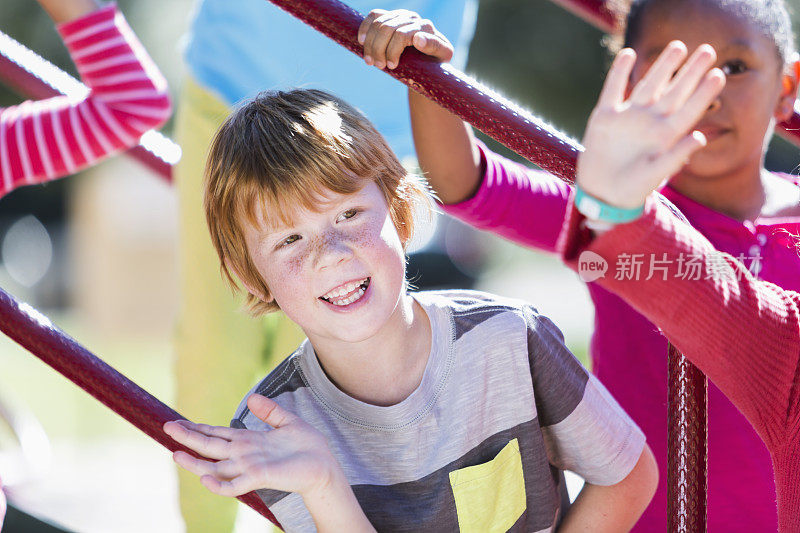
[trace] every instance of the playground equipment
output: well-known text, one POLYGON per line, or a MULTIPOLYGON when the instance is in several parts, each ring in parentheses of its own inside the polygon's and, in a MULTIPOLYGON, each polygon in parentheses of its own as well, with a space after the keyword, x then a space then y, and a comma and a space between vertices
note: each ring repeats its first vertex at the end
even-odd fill
MULTIPOLYGON (((583 149, 579 144, 513 103, 448 65, 443 65, 413 50, 406 50, 398 69, 386 72, 426 97, 430 98, 537 165, 567 181, 572 182, 577 155, 583 149)), ((160 431, 164 422, 182 417, 104 363, 52 325, 46 317, 0 290, 0 329, 12 338, 170 450, 180 449, 160 431)), ((705 531, 706 500, 707 384, 704 376, 671 345, 669 351, 670 405, 669 530, 678 532, 705 531)), ((0 33, 0 78, 30 97, 39 98, 81 89, 81 84, 62 73, 41 66, 44 60, 0 33)), ((270 0, 359 56, 363 50, 355 37, 363 16, 336 0, 270 0)), ((179 148, 166 138, 148 135, 139 146, 129 152, 166 178, 171 179, 171 165, 179 159, 179 148)), ((606 31, 614 25, 614 18, 600 0, 553 0, 606 31)), ((779 126, 779 134, 800 146, 800 116, 797 106, 794 117, 779 126)), ((274 517, 253 492, 239 498, 275 523, 274 517)))

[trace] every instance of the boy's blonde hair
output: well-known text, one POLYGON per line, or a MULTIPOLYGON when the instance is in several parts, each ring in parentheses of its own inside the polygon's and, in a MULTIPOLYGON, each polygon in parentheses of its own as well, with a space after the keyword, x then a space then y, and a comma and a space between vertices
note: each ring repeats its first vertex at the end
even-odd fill
POLYGON ((293 213, 300 207, 310 210, 319 210, 318 197, 330 191, 342 194, 355 193, 370 181, 378 185, 387 201, 391 218, 404 247, 413 233, 413 217, 416 206, 427 202, 427 189, 420 178, 406 171, 383 138, 362 114, 340 99, 323 91, 298 89, 289 91, 267 91, 246 102, 229 116, 217 132, 211 145, 205 171, 204 209, 211 238, 221 262, 221 271, 232 287, 237 290, 234 274, 248 287, 247 304, 254 316, 278 310, 278 303, 264 301, 271 293, 254 265, 246 246, 242 222, 260 225, 260 215, 267 224, 292 224, 293 213))

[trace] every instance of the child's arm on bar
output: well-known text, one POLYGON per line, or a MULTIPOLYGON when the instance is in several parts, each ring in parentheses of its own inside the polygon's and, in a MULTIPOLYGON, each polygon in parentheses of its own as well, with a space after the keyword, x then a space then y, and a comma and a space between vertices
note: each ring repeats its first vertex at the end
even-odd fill
MULTIPOLYGON (((458 203, 472 196, 480 185, 482 174, 479 152, 470 126, 437 104, 409 89, 409 99, 413 137, 420 167, 441 201, 446 204, 458 203)), ((366 63, 381 68, 395 69, 406 47, 412 47, 443 62, 448 62, 452 59, 454 51, 452 44, 434 26, 432 22, 411 11, 403 10, 390 11, 374 10, 364 19, 359 29, 359 40, 364 46, 364 58, 366 63)))

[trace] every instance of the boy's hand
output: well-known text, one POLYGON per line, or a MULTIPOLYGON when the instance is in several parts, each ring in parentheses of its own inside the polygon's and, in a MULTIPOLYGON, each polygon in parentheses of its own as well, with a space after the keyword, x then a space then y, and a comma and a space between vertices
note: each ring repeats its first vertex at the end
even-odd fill
POLYGON ((381 69, 386 68, 393 69, 397 67, 403 50, 407 47, 412 46, 421 52, 431 56, 442 62, 447 62, 452 59, 454 48, 447 38, 436 29, 430 20, 423 19, 415 12, 404 10, 389 11, 377 9, 370 12, 360 25, 358 32, 358 41, 363 45, 365 62, 381 69))
POLYGON ((578 157, 576 181, 585 192, 611 205, 622 208, 639 208, 649 194, 681 169, 692 154, 707 143, 703 134, 693 129, 725 85, 725 77, 721 70, 712 67, 716 60, 715 50, 710 45, 701 45, 688 59, 685 44, 674 40, 664 50, 626 98, 626 92, 636 55, 633 50, 624 49, 616 57, 607 76, 598 102, 589 119, 584 139, 585 151, 578 157))
POLYGON ((323 494, 333 482, 339 482, 344 477, 323 436, 312 427, 270 399, 254 393, 248 398, 247 405, 254 415, 274 428, 270 431, 254 431, 197 424, 184 420, 165 423, 163 430, 175 440, 205 457, 218 460, 218 462, 199 459, 180 451, 174 453, 173 458, 180 466, 201 477, 201 481, 211 492, 226 496, 238 496, 257 489, 265 488, 301 494, 305 498, 323 494))

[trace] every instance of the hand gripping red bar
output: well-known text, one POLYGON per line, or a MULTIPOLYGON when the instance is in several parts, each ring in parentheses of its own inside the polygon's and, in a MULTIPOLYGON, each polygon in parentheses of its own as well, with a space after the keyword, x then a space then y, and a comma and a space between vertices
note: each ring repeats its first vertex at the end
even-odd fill
MULTIPOLYGON (((171 451, 182 450, 197 456, 192 451, 178 444, 163 432, 162 425, 168 421, 184 419, 181 415, 167 406, 93 354, 51 323, 49 319, 28 304, 22 303, 0 288, 0 329, 9 337, 162 445, 171 451)), ((250 492, 237 498, 280 527, 276 519, 263 502, 254 492, 250 492)))
MULTIPOLYGON (((449 65, 440 63, 413 49, 406 49, 397 68, 386 72, 411 88, 441 105, 482 131, 539 166, 569 182, 573 182, 577 153, 583 149, 578 143, 510 101, 449 65)), ((275 4, 332 39, 359 56, 363 55, 363 49, 357 40, 357 30, 363 19, 362 15, 348 6, 336 0, 270 0, 275 4)))

